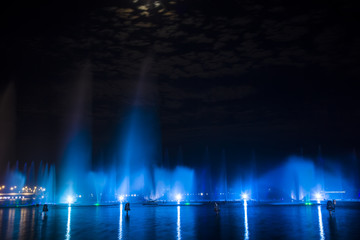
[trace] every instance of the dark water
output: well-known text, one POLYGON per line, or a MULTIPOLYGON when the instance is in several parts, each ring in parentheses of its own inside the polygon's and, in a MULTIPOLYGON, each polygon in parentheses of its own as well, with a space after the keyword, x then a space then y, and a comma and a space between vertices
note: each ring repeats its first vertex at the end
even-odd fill
POLYGON ((233 204, 221 205, 221 213, 217 217, 212 206, 167 206, 157 207, 132 204, 129 216, 117 206, 81 207, 50 207, 46 218, 42 217, 41 208, 32 207, 28 208, 0 208, 0 239, 118 239, 242 239, 360 239, 360 206, 339 206, 334 216, 330 218, 324 206, 249 206, 245 207, 239 204, 233 204))

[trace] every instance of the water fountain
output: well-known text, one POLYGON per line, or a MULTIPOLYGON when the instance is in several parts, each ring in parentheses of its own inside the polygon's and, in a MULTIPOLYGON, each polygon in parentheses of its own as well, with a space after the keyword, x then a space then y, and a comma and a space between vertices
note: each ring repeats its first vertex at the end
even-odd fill
POLYGON ((54 165, 45 164, 45 166, 41 163, 35 172, 34 167, 33 161, 29 169, 28 170, 27 165, 25 162, 23 170, 20 170, 18 161, 15 165, 16 166, 12 167, 8 164, 5 175, 6 180, 2 186, 0 186, 0 199, 3 204, 8 205, 16 204, 19 205, 24 205, 38 203, 55 203, 56 186, 56 182, 55 167, 54 165))
POLYGON ((336 192, 341 193, 341 192, 345 193, 344 189, 350 186, 342 175, 338 165, 329 163, 327 165, 328 171, 325 171, 323 167, 316 165, 311 159, 295 156, 291 156, 287 162, 263 175, 259 180, 261 199, 293 201, 304 201, 308 202, 312 200, 323 199, 331 197, 331 193, 336 192))
MULTIPOLYGON (((322 155, 320 147, 318 156, 315 160, 301 156, 292 156, 282 163, 260 175, 257 171, 254 150, 248 165, 244 166, 239 164, 239 170, 235 175, 233 170, 227 168, 227 152, 206 148, 202 162, 196 169, 184 166, 183 148, 180 146, 177 151, 176 161, 170 161, 170 155, 167 149, 162 153, 161 137, 154 86, 145 76, 152 59, 146 58, 134 91, 134 100, 123 109, 114 138, 108 141, 113 143, 105 147, 104 152, 109 153, 101 156, 101 161, 95 158, 92 150, 92 122, 91 118, 92 96, 92 70, 89 61, 82 64, 73 84, 73 92, 68 93, 71 104, 66 111, 68 118, 64 126, 64 135, 61 148, 60 164, 36 163, 26 163, 20 166, 18 162, 13 166, 8 165, 0 191, 4 193, 5 189, 12 193, 40 193, 35 198, 37 202, 60 203, 67 203, 70 198, 76 203, 91 204, 99 204, 131 200, 201 201, 210 200, 225 201, 242 199, 242 194, 247 194, 250 200, 267 200, 295 202, 303 201, 308 202, 315 200, 319 202, 328 197, 345 198, 345 192, 350 194, 346 198, 359 198, 359 180, 357 167, 348 179, 339 165, 326 160, 322 155)), ((3 98, 12 105, 11 97, 15 92, 14 85, 10 85, 3 98)), ((358 162, 355 152, 352 157, 352 162, 355 167, 358 162)), ((6 199, 19 196, 9 194, 6 199)), ((1 109, 8 109, 2 104, 1 109)), ((4 115, 11 115, 8 110, 4 115)))

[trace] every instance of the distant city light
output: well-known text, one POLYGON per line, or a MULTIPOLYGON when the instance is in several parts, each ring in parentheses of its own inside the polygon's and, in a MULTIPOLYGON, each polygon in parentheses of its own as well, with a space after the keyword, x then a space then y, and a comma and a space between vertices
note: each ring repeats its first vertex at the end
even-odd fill
POLYGON ((176 196, 176 200, 179 202, 180 202, 182 197, 181 194, 177 194, 176 196))

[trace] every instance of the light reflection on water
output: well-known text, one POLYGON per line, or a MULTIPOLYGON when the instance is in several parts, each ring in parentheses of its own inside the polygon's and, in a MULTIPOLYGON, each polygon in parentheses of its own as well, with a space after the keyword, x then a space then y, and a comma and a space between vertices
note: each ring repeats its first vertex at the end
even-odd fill
POLYGON ((177 206, 177 240, 181 240, 181 230, 180 215, 180 206, 177 206))
POLYGON ((31 239, 33 239, 35 234, 35 229, 34 231, 35 225, 35 218, 36 212, 37 212, 35 208, 32 209, 31 217, 32 215, 31 222, 31 239))
POLYGON ((321 207, 319 204, 317 208, 318 208, 319 225, 320 236, 320 240, 324 240, 325 238, 323 226, 322 215, 321 211, 321 207))
POLYGON ((245 230, 244 239, 247 240, 249 239, 248 221, 247 210, 247 202, 248 201, 244 200, 244 220, 245 230))
MULTIPOLYGON (((2 225, 3 215, 3 211, 1 208, 0 210, 0 228, 2 225)), ((1 232, 1 227, 0 230, 1 232)))
MULTIPOLYGON (((26 216, 28 212, 26 209, 22 208, 20 212, 20 225, 25 225, 26 223, 26 216)), ((20 230, 19 234, 18 239, 24 239, 25 235, 25 228, 20 228, 20 230)))
POLYGON ((121 240, 122 240, 122 231, 123 231, 122 229, 123 225, 122 227, 123 222, 122 224, 123 212, 123 205, 121 202, 120 206, 120 210, 119 223, 119 228, 118 239, 121 240))
POLYGON ((168 206, 164 207, 144 206, 135 203, 132 208, 130 221, 130 213, 127 217, 122 205, 101 207, 51 206, 46 218, 42 218, 42 212, 40 208, 33 207, 25 208, 0 208, 0 239, 62 239, 112 239, 116 238, 120 240, 129 239, 143 240, 148 239, 235 239, 252 239, 318 239, 322 240, 336 238, 351 239, 355 236, 360 237, 360 228, 356 228, 360 211, 360 207, 339 207, 335 217, 323 216, 321 210, 325 210, 325 206, 253 206, 248 202, 241 204, 224 204, 218 217, 213 210, 212 205, 196 206, 168 206))
POLYGON ((70 226, 71 222, 71 206, 68 207, 68 212, 67 225, 65 239, 68 240, 70 239, 71 235, 70 236, 71 224, 70 226))
POLYGON ((11 209, 9 209, 8 222, 8 227, 6 236, 9 238, 12 238, 13 234, 14 224, 15 213, 15 209, 13 208, 11 209))

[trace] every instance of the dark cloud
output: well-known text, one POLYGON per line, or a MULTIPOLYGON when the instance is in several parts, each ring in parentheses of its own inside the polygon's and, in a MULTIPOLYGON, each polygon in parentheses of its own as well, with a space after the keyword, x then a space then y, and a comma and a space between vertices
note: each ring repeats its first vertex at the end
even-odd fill
MULTIPOLYGON (((332 8, 309 8, 306 12, 287 6, 267 6, 246 1, 236 5, 239 9, 237 13, 228 15, 219 13, 212 17, 205 11, 200 11, 190 8, 185 12, 180 11, 183 2, 164 3, 161 1, 151 4, 141 1, 135 1, 125 7, 114 6, 91 11, 88 19, 79 27, 83 28, 81 33, 70 32, 66 35, 60 35, 55 39, 52 54, 57 57, 66 57, 77 54, 92 59, 94 66, 94 71, 103 76, 135 78, 139 67, 139 62, 150 52, 156 65, 149 71, 155 76, 167 76, 171 78, 189 78, 193 77, 206 78, 227 75, 234 76, 251 71, 252 67, 257 68, 286 65, 290 66, 305 67, 312 64, 316 64, 322 67, 331 67, 342 62, 344 65, 355 57, 343 52, 357 44, 355 40, 349 45, 340 46, 347 31, 342 30, 342 23, 331 21, 332 8), (341 54, 341 61, 337 60, 341 54)), ((42 48, 35 41, 30 40, 31 47, 42 48)))

